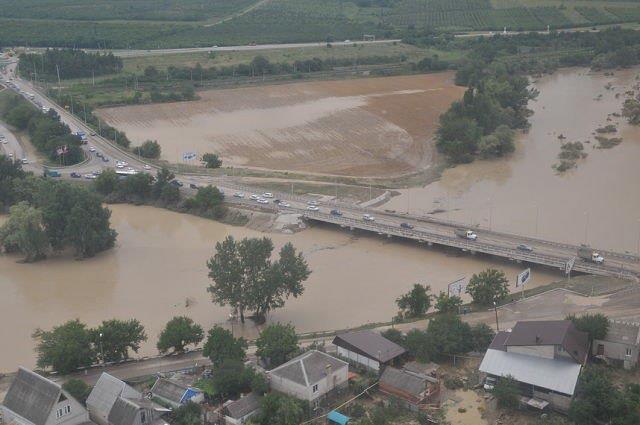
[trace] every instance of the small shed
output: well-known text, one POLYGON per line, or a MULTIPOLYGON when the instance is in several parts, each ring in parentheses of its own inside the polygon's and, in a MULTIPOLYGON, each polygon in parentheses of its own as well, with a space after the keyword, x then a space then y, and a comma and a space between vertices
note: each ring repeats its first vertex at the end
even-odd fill
POLYGON ((223 412, 224 420, 226 425, 240 425, 245 423, 249 418, 258 413, 259 414, 262 397, 253 392, 237 400, 226 402, 223 407, 223 412))
POLYGON ((348 425, 350 420, 350 418, 336 411, 331 411, 327 416, 327 420, 329 424, 334 425, 348 425))
POLYGON ((337 346, 337 352, 339 356, 343 357, 375 371, 380 371, 381 367, 391 364, 397 359, 406 353, 406 350, 397 344, 385 338, 378 333, 370 330, 359 330, 338 335, 333 339, 333 344, 337 346))
POLYGON ((204 395, 200 390, 183 385, 173 380, 162 378, 158 378, 151 390, 152 395, 174 407, 178 407, 188 402, 201 403, 204 401, 204 395))

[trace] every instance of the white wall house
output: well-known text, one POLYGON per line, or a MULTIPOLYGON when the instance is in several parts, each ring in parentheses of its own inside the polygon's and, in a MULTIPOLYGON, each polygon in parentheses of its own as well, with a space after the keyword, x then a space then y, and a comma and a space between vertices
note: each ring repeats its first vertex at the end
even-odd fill
POLYGON ((341 389, 348 385, 348 363, 316 350, 311 350, 268 372, 270 388, 274 390, 308 402, 314 405, 318 405, 322 398, 332 391, 341 389))
POLYGON ((3 422, 8 424, 29 425, 79 425, 89 421, 89 415, 83 406, 57 384, 27 369, 21 367, 18 372, 8 391, 0 408, 0 416, 3 422))
POLYGON ((407 352, 405 349, 384 337, 378 333, 370 330, 362 330, 340 334, 334 338, 333 344, 337 346, 337 353, 340 357, 356 363, 366 368, 376 371, 380 371, 381 366, 387 365, 392 363, 398 358, 407 352))

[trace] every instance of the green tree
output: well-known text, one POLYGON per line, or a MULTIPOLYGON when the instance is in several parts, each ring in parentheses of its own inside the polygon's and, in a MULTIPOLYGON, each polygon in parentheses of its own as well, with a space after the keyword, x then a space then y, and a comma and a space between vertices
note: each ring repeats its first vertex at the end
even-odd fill
POLYGON ((473 337, 470 325, 462 321, 459 316, 450 314, 440 314, 430 320, 426 330, 429 337, 430 348, 433 352, 434 356, 443 359, 452 354, 463 354, 473 350, 473 337))
POLYGON ((55 327, 50 331, 45 331, 38 329, 33 333, 33 337, 36 342, 37 365, 42 369, 50 367, 55 371, 62 374, 67 374, 76 370, 81 367, 89 366, 95 362, 96 354, 91 339, 91 334, 89 329, 85 325, 76 319, 55 327))
POLYGON ((610 375, 606 369, 594 366, 589 366, 582 371, 579 378, 576 393, 576 398, 570 407, 569 416, 576 424, 593 425, 604 422, 608 424, 616 413, 617 400, 620 399, 620 395, 612 383, 610 375))
POLYGON ((296 334, 294 326, 290 324, 275 323, 268 326, 263 329, 256 341, 256 345, 257 349, 256 354, 272 368, 280 365, 291 359, 299 350, 298 343, 298 338, 296 334))
POLYGON ((244 338, 234 338, 231 332, 218 326, 215 326, 208 331, 208 336, 203 348, 203 354, 211 360, 214 367, 218 366, 224 361, 229 359, 232 360, 244 361, 248 344, 244 338))
POLYGON ((636 99, 626 99, 623 106, 622 115, 627 119, 630 124, 635 125, 640 125, 640 101, 636 99))
POLYGON ((422 362, 428 362, 434 357, 434 351, 428 333, 423 330, 414 328, 408 331, 404 339, 404 343, 402 346, 406 348, 409 353, 418 360, 422 362))
POLYGON ((132 150, 135 154, 145 158, 156 159, 160 157, 161 153, 161 146, 157 141, 153 140, 148 140, 144 142, 143 141, 142 145, 136 147, 132 150))
POLYGON ((515 150, 514 137, 515 139, 515 132, 506 125, 500 125, 494 132, 481 138, 478 144, 478 151, 480 155, 485 158, 500 157, 512 152, 515 150))
POLYGON ((490 305, 505 298, 508 294, 508 281, 503 271, 501 271, 494 269, 488 269, 472 276, 466 289, 466 293, 471 295, 475 303, 483 305, 490 305))
POLYGON ((410 318, 422 316, 426 314, 431 305, 430 286, 426 285, 414 284, 412 290, 398 298, 396 302, 404 317, 408 317, 410 318))
POLYGON ((235 397, 248 387, 248 382, 244 364, 242 361, 235 359, 225 359, 213 370, 212 380, 213 386, 218 397, 223 398, 235 397))
POLYGON ((441 291, 435 299, 434 307, 438 312, 443 313, 456 313, 459 311, 459 307, 462 305, 462 299, 458 296, 454 295, 449 297, 448 293, 441 291))
POLYGON ((222 217, 226 213, 226 209, 223 205, 224 198, 224 194, 216 187, 210 185, 205 187, 199 187, 196 194, 193 198, 189 198, 185 203, 185 207, 205 216, 218 219, 222 217))
POLYGON ((507 375, 507 376, 499 378, 494 387, 493 394, 496 397, 499 407, 510 409, 514 409, 518 407, 519 401, 519 389, 518 382, 511 376, 507 375))
POLYGON ((157 344, 157 348, 161 353, 165 353, 171 349, 175 352, 182 353, 187 345, 196 345, 200 343, 204 337, 202 327, 194 323, 192 319, 185 316, 176 316, 169 321, 160 335, 157 344))
POLYGON ((22 169, 21 163, 10 159, 3 154, 0 154, 0 211, 3 211, 15 202, 17 195, 15 192, 15 188, 16 182, 25 178, 26 174, 22 169))
POLYGON ((213 302, 223 305, 229 305, 239 314, 243 324, 246 309, 254 309, 256 318, 262 322, 269 311, 283 306, 286 298, 290 296, 297 297, 303 293, 304 289, 302 282, 308 278, 310 271, 301 253, 296 253, 295 248, 289 243, 281 248, 279 261, 271 262, 273 243, 269 238, 246 238, 238 242, 230 235, 222 242, 216 243, 216 253, 207 263, 209 270, 209 276, 213 281, 208 290, 212 295, 213 302))
POLYGON ((588 334, 590 345, 594 339, 604 339, 607 334, 609 326, 609 320, 603 313, 586 313, 579 316, 574 315, 570 315, 565 318, 565 320, 571 320, 577 329, 588 334))
POLYGON ((271 425, 275 424, 282 425, 298 425, 304 421, 306 414, 301 402, 291 397, 276 393, 270 393, 265 395, 261 402, 261 412, 255 417, 255 422, 260 425, 271 425))
POLYGON ((440 117, 440 126, 437 132, 437 141, 436 145, 439 151, 445 154, 455 163, 462 163, 471 162, 477 149, 477 145, 481 135, 481 130, 475 120, 466 117, 462 117, 452 109, 440 117))
POLYGON ((67 219, 67 225, 65 229, 65 238, 75 249, 76 255, 84 258, 91 257, 100 252, 113 247, 117 236, 117 232, 110 228, 110 220, 111 212, 102 206, 99 198, 95 195, 85 191, 83 196, 78 197, 75 204, 69 212, 67 219))
POLYGON ((103 321, 101 325, 92 330, 92 337, 95 347, 99 348, 100 352, 98 354, 102 361, 109 362, 124 360, 129 359, 129 349, 137 354, 141 343, 147 341, 147 337, 143 325, 136 319, 125 320, 111 319, 113 320, 103 321))
POLYGON ((95 179, 94 184, 97 192, 103 195, 109 195, 117 191, 119 184, 119 180, 117 175, 114 169, 105 170, 95 179))
POLYGON ((76 378, 72 378, 62 384, 62 388, 83 405, 86 405, 86 400, 88 396, 92 389, 82 380, 76 378))
POLYGON ((163 191, 176 176, 166 167, 162 167, 162 169, 158 171, 156 175, 156 179, 154 183, 151 192, 154 199, 159 199, 161 196, 163 191))
POLYGON ((486 350, 489 346, 495 335, 493 329, 485 323, 479 323, 471 326, 471 331, 473 339, 473 350, 478 352, 482 352, 486 350))
POLYGON ((189 402, 183 405, 182 405, 176 409, 174 409, 170 415, 171 418, 169 422, 173 425, 200 425, 203 423, 202 418, 202 407, 198 404, 191 402, 189 402))
POLYGON ((207 168, 220 168, 222 165, 222 161, 217 154, 213 153, 205 153, 202 158, 203 162, 205 162, 206 169, 207 168))
POLYGON ((0 245, 4 246, 7 251, 17 250, 25 255, 25 262, 37 261, 46 257, 46 253, 49 247, 48 239, 43 224, 42 213, 38 210, 30 205, 26 202, 21 202, 10 207, 10 214, 9 219, 4 225, 0 227, 0 245))

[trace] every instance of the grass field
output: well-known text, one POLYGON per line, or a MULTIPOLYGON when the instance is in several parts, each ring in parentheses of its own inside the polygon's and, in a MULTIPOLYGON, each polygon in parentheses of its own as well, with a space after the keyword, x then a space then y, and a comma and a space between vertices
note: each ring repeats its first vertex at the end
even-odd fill
POLYGON ((625 22, 639 22, 640 2, 632 1, 579 0, 570 2, 559 0, 389 0, 384 8, 376 6, 377 2, 349 0, 167 0, 160 2, 149 0, 98 0, 91 2, 80 0, 0 0, 0 44, 9 45, 64 46, 122 48, 162 48, 260 43, 300 42, 326 40, 362 39, 363 34, 372 34, 378 37, 398 37, 409 28, 459 31, 476 30, 527 30, 584 26, 625 22))

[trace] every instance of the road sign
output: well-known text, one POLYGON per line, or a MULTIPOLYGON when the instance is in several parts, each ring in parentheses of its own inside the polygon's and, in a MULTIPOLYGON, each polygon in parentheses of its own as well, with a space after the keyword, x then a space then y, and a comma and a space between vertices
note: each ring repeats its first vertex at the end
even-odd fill
POLYGON ((451 298, 451 296, 456 296, 460 297, 465 290, 467 285, 466 277, 463 277, 453 282, 448 285, 448 294, 451 298))
POLYGON ((516 282, 516 287, 522 287, 530 280, 531 276, 531 269, 527 269, 518 274, 516 282))
POLYGON ((567 261, 565 265, 565 274, 568 275, 569 275, 572 270, 577 257, 573 257, 573 258, 567 261))

